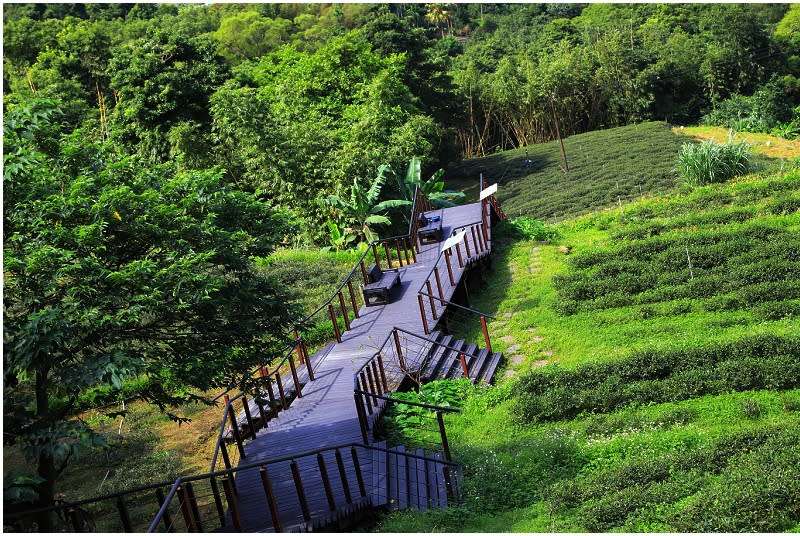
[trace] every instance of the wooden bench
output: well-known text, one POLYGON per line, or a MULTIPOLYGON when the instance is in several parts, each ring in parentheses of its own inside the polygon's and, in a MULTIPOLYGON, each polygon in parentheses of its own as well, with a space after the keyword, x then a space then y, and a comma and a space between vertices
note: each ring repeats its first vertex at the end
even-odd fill
POLYGON ((365 305, 369 306, 389 303, 390 292, 393 287, 400 284, 400 275, 398 269, 383 271, 377 264, 373 264, 370 268, 367 274, 369 282, 363 288, 363 293, 365 305), (374 302, 369 301, 374 298, 374 302))
POLYGON ((418 218, 418 224, 417 235, 421 244, 422 244, 428 241, 433 242, 437 242, 441 241, 442 225, 441 210, 439 214, 429 216, 424 213, 420 214, 418 218))

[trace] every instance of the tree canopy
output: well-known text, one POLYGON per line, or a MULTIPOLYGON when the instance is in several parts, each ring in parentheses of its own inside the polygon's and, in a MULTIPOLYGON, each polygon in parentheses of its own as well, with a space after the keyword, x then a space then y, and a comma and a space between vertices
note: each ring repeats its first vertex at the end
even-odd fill
POLYGON ((58 120, 62 113, 46 101, 8 110, 4 127, 4 440, 18 443, 29 460, 37 464, 42 482, 36 490, 43 505, 52 500, 52 482, 68 459, 91 433, 81 421, 70 419, 79 392, 102 383, 118 387, 125 378, 143 377, 149 380, 139 395, 181 418, 172 408, 187 400, 200 399, 202 391, 240 381, 279 344, 290 323, 292 309, 279 289, 252 268, 252 258, 268 255, 289 230, 287 219, 252 194, 227 186, 219 169, 181 171, 175 161, 148 167, 138 157, 119 155, 109 146, 87 142, 82 131, 62 132, 58 120))

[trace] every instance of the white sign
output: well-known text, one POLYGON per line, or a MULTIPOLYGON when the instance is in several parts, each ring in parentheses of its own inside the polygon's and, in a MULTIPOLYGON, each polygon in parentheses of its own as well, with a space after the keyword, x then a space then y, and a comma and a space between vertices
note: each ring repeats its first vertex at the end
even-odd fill
POLYGON ((457 234, 447 239, 441 248, 441 251, 444 251, 448 249, 457 244, 463 240, 466 233, 466 231, 462 231, 457 234))
POLYGON ((482 191, 481 191, 480 195, 480 199, 481 201, 486 198, 492 195, 497 191, 498 187, 497 183, 496 183, 491 186, 488 187, 482 191))

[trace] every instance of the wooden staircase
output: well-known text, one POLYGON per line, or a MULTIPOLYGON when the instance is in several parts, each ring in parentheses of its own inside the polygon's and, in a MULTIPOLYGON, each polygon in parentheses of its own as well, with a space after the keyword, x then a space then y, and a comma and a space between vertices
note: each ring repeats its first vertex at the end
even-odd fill
POLYGON ((465 358, 469 377, 475 383, 490 384, 494 375, 502 360, 502 352, 491 352, 474 344, 468 344, 462 339, 456 339, 451 335, 447 335, 441 332, 435 331, 429 337, 437 342, 430 344, 420 367, 420 378, 422 382, 426 382, 445 379, 455 379, 465 377, 459 354, 463 354, 465 358))
MULTIPOLYGON (((407 452, 404 446, 399 445, 386 450, 374 450, 372 454, 372 489, 370 497, 374 507, 384 506, 392 511, 408 509, 423 511, 432 508, 446 508, 453 497, 459 497, 463 476, 461 466, 454 470, 442 463, 443 457, 441 453, 428 454, 422 449, 407 452)), ((386 449, 386 442, 382 441, 373 446, 386 449)))

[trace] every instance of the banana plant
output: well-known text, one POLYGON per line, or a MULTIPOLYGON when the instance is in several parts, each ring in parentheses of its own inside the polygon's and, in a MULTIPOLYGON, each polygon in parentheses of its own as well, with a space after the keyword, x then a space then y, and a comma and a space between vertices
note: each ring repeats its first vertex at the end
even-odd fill
POLYGON ((414 194, 417 187, 434 206, 441 208, 454 206, 462 202, 466 197, 463 192, 445 192, 442 178, 444 174, 444 169, 437 170, 433 175, 426 180, 422 180, 421 171, 421 158, 414 156, 410 161, 404 177, 395 174, 395 177, 401 197, 408 200, 413 200, 414 194))
POLYGON ((375 240, 379 237, 374 230, 374 226, 390 224, 391 220, 383 214, 388 209, 412 205, 410 201, 401 199, 378 201, 382 189, 391 170, 388 165, 384 164, 378 167, 378 172, 368 189, 361 185, 358 179, 354 179, 347 196, 332 195, 320 201, 321 204, 337 210, 346 224, 350 224, 358 237, 370 242, 375 240))
POLYGON ((340 226, 331 220, 327 220, 326 223, 329 233, 329 237, 330 245, 322 248, 322 251, 338 251, 347 249, 353 242, 357 240, 358 236, 346 229, 340 228, 340 226))

